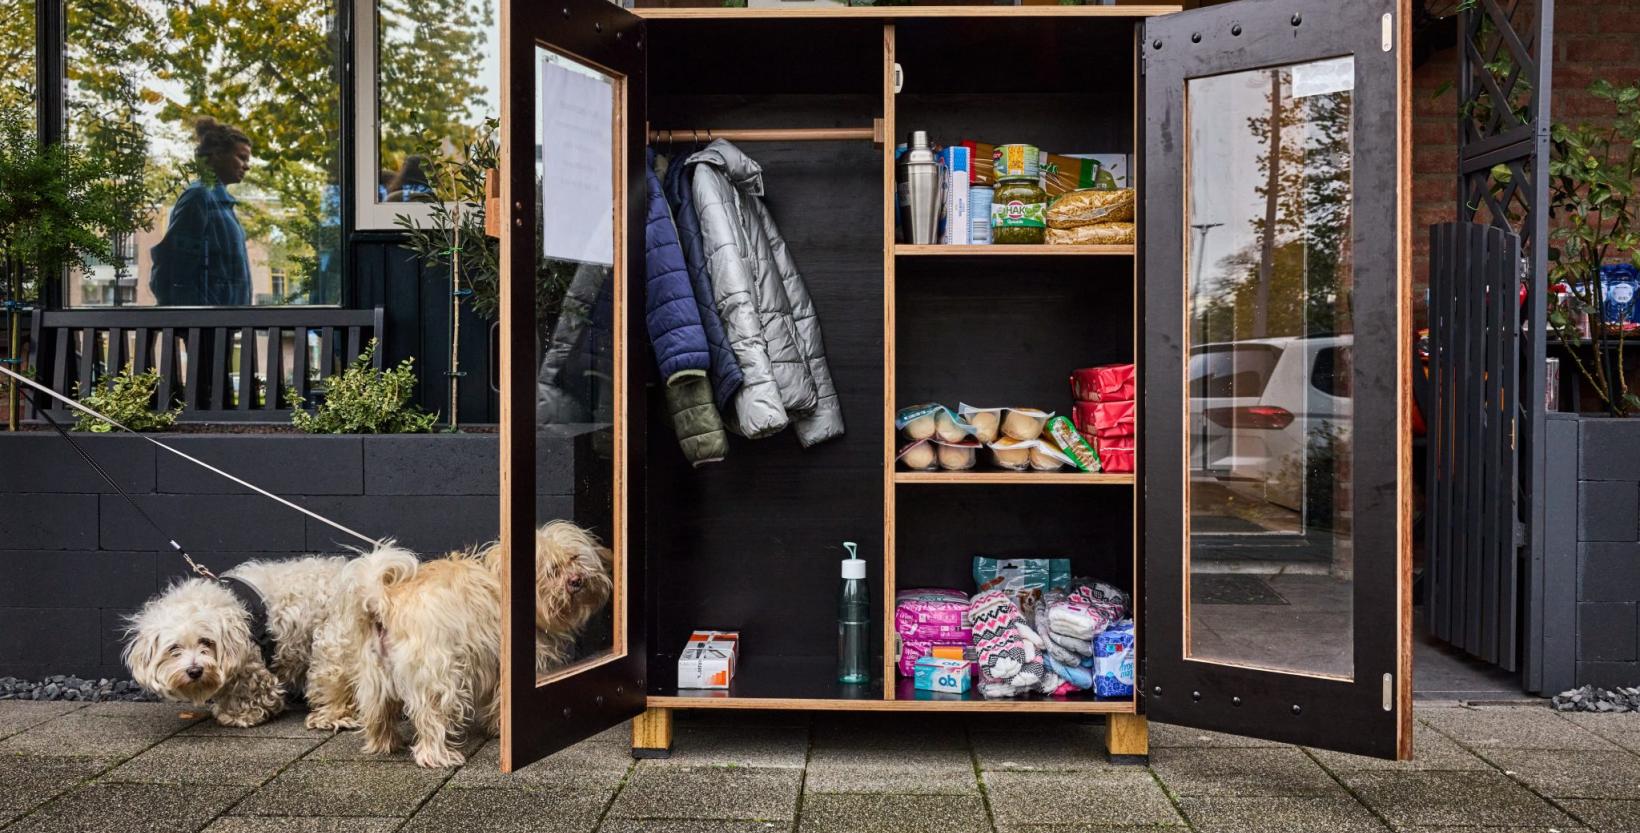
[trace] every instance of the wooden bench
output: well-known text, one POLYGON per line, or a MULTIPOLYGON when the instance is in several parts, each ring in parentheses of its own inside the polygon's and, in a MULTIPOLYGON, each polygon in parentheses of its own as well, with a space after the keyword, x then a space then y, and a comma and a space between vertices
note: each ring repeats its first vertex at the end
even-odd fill
MULTIPOLYGON (((209 309, 42 310, 33 314, 33 362, 42 383, 61 394, 77 398, 93 384, 108 383, 124 368, 159 371, 156 409, 182 405, 181 419, 191 421, 288 422, 291 408, 283 400, 285 390, 294 390, 312 405, 317 385, 342 370, 383 332, 383 310, 281 308, 209 309)), ((54 417, 73 417, 66 407, 51 410, 54 417)), ((380 369, 383 359, 378 349, 372 363, 380 369)), ((25 409, 25 418, 38 419, 32 407, 25 409)))

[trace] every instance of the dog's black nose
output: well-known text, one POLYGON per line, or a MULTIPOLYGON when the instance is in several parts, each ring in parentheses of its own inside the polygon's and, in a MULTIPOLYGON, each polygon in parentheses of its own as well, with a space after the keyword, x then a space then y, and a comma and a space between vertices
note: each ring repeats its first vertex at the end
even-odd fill
POLYGON ((191 666, 186 669, 187 676, 192 680, 198 680, 203 674, 203 668, 199 666, 191 666))
POLYGON ((584 581, 582 577, 577 575, 569 578, 567 583, 569 588, 572 592, 578 591, 582 588, 584 581))

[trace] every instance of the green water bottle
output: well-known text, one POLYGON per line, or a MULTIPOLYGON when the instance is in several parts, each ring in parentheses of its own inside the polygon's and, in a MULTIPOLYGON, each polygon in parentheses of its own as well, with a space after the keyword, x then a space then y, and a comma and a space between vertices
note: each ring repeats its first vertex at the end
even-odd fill
POLYGON ((866 562, 858 556, 856 542, 844 542, 843 546, 851 556, 841 562, 841 585, 839 599, 838 640, 838 681, 847 684, 861 684, 871 682, 870 658, 870 602, 866 576, 866 562))

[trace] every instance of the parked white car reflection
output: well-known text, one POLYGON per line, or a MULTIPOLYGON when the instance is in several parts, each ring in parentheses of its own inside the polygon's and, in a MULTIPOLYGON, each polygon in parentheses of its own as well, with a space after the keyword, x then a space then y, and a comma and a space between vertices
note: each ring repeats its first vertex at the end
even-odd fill
POLYGON ((1332 480, 1335 462, 1318 456, 1349 447, 1352 418, 1350 363, 1353 335, 1267 338, 1199 345, 1191 350, 1187 373, 1190 410, 1190 464, 1193 477, 1216 480, 1239 495, 1304 513, 1307 478, 1322 475, 1332 480))

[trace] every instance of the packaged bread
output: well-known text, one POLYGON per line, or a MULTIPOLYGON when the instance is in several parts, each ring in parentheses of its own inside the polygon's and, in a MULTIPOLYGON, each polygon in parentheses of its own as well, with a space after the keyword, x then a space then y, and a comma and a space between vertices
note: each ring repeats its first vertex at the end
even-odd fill
POLYGON ((1030 466, 1032 450, 1041 444, 1039 440, 1021 440, 1006 437, 989 444, 996 464, 1002 468, 1017 471, 1026 471, 1030 466))
POLYGON ((1133 188, 1108 190, 1088 189, 1071 191, 1060 196, 1049 205, 1046 214, 1046 219, 1049 229, 1070 229, 1101 223, 1132 222, 1134 218, 1135 198, 1133 188))
POLYGON ((1086 472, 1101 472, 1100 458, 1095 450, 1076 429, 1069 418, 1057 416, 1049 419, 1046 424, 1046 437, 1080 470, 1086 472))
POLYGON ((1033 440, 1038 438, 1052 413, 1029 408, 1008 408, 1001 427, 1002 433, 1009 437, 1019 440, 1033 440))
POLYGON ((980 444, 970 438, 959 442, 932 441, 936 448, 936 452, 940 468, 947 471, 962 471, 974 468, 980 444))
POLYGON ((1132 244, 1136 242, 1135 226, 1133 222, 1112 222, 1086 225, 1071 229, 1058 229, 1050 227, 1046 230, 1045 243, 1052 245, 1115 245, 1132 244))
POLYGON ((941 407, 936 414, 935 433, 935 439, 948 443, 956 443, 971 437, 976 433, 974 427, 948 409, 941 407))
POLYGON ((992 443, 997 439, 1001 422, 1002 408, 981 408, 959 403, 958 416, 974 429, 974 438, 981 443, 992 443))
POLYGON ((1039 441, 1031 448, 1028 456, 1028 460, 1030 468, 1037 471, 1056 471, 1067 465, 1075 466, 1075 462, 1062 452, 1050 441, 1039 441))
POLYGON ((935 448, 931 442, 925 439, 911 442, 901 448, 897 455, 897 459, 906 469, 916 471, 932 471, 938 469, 937 453, 935 448))
POLYGON ((936 427, 936 414, 945 409, 937 403, 924 403, 903 408, 898 411, 896 417, 896 428, 901 431, 907 439, 914 440, 928 439, 934 435, 936 427))

